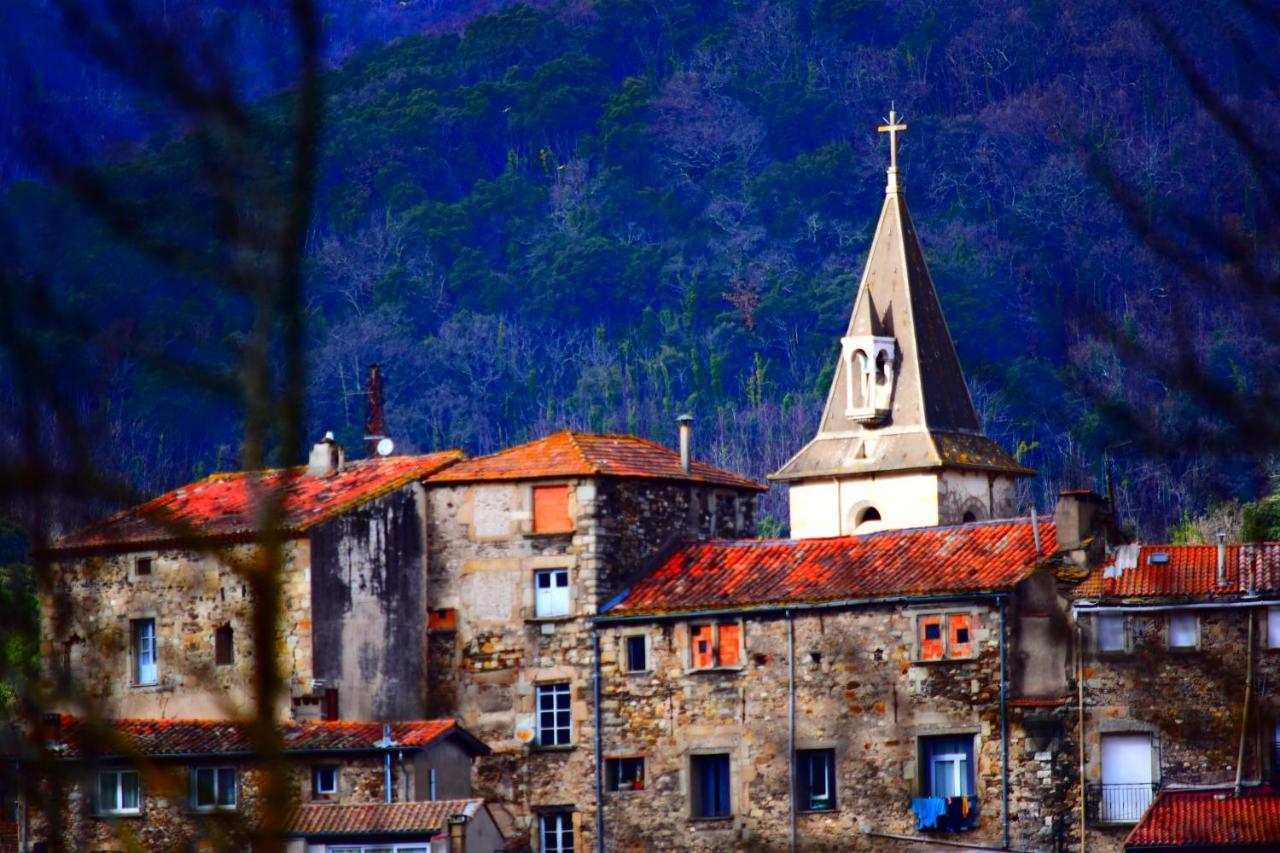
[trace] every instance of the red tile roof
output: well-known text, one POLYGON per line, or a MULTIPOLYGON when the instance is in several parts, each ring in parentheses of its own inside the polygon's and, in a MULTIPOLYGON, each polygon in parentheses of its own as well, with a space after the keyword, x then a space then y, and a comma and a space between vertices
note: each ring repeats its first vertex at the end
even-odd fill
POLYGON ((1280 591, 1280 543, 1227 545, 1224 585, 1219 585, 1217 578, 1217 545, 1144 545, 1135 547, 1136 553, 1120 550, 1109 565, 1096 569, 1075 590, 1076 598, 1092 599, 1173 598, 1199 598, 1207 596, 1237 596, 1250 590, 1263 593, 1280 591))
MULTIPOLYGON (((46 734, 59 756, 67 758, 133 753, 154 757, 190 755, 253 754, 249 725, 241 721, 125 719, 111 721, 108 730, 90 730, 88 723, 79 717, 63 716, 59 718, 59 731, 46 734)), ((383 722, 309 721, 284 723, 280 727, 285 752, 330 751, 367 751, 377 749, 376 743, 383 737, 383 722)), ((392 740, 405 748, 422 747, 449 733, 457 733, 483 751, 487 749, 449 719, 390 722, 392 740)))
POLYGON ((1214 791, 1161 791, 1138 824, 1126 839, 1126 849, 1140 849, 1150 847, 1220 847, 1232 849, 1249 845, 1258 845, 1273 849, 1280 845, 1280 794, 1267 785, 1255 788, 1246 788, 1236 797, 1230 789, 1214 791))
POLYGON ((449 816, 463 814, 470 817, 485 806, 483 800, 476 799, 460 800, 351 804, 307 803, 296 807, 287 823, 287 832, 294 836, 313 836, 403 834, 410 833, 428 835, 444 829, 449 816))
POLYGON ((259 528, 257 513, 263 496, 283 489, 284 529, 294 534, 442 469, 462 457, 461 451, 447 451, 428 455, 373 458, 348 463, 341 471, 319 476, 308 476, 304 466, 258 472, 219 473, 169 492, 146 503, 111 516, 59 541, 52 550, 58 552, 144 546, 156 547, 192 539, 234 539, 253 535, 259 528))
MULTIPOLYGON (((1009 589, 1034 571, 1037 560, 1030 521, 999 521, 954 526, 880 532, 858 536, 801 540, 729 540, 682 543, 654 569, 607 606, 607 615, 646 614, 823 602, 853 598, 981 592, 1009 589)), ((1041 521, 1042 558, 1056 551, 1055 525, 1041 521)))
POLYGON ((544 438, 486 456, 465 460, 431 477, 433 483, 466 482, 602 476, 690 481, 763 491, 766 486, 696 460, 691 462, 691 471, 682 470, 679 453, 657 443, 633 436, 562 431, 544 438))

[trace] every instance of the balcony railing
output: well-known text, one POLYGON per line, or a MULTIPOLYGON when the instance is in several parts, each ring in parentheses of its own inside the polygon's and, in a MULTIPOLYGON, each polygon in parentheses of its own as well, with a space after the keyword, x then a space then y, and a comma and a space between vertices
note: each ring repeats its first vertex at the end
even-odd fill
POLYGON ((1150 783, 1138 784, 1091 784, 1086 787, 1087 798, 1086 803, 1089 819, 1095 823, 1108 824, 1120 824, 1137 823, 1153 800, 1158 785, 1150 783))

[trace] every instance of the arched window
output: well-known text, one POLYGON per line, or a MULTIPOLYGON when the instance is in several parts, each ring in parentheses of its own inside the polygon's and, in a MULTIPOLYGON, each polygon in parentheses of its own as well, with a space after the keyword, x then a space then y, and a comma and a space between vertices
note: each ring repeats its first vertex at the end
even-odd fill
POLYGON ((854 408, 865 408, 871 404, 871 367, 868 355, 862 350, 856 350, 853 355, 853 365, 855 373, 855 394, 852 403, 854 408))
POLYGON ((887 381, 887 372, 886 367, 887 359, 887 355, 884 350, 880 350, 877 355, 876 360, 875 383, 878 386, 884 386, 887 381))
POLYGON ((881 514, 873 505, 862 510, 857 517, 857 526, 859 527, 872 522, 877 522, 881 520, 881 514))
POLYGON ((963 516, 962 522, 967 523, 971 523, 976 521, 977 519, 973 511, 966 511, 963 516))

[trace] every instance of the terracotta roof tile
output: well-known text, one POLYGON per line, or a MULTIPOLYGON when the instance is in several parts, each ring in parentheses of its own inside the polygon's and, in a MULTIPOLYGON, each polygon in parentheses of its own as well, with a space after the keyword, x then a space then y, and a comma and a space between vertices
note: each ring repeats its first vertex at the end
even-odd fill
POLYGON ((1208 596, 1237 596, 1249 591, 1268 593, 1280 591, 1280 543, 1260 543, 1227 546, 1224 584, 1219 585, 1217 574, 1217 545, 1184 545, 1162 544, 1137 546, 1135 554, 1119 551, 1109 565, 1096 569, 1075 589, 1075 598, 1082 599, 1198 598, 1208 596))
POLYGON ((682 470, 678 453, 657 443, 634 436, 584 433, 563 431, 540 439, 486 456, 465 460, 430 477, 432 483, 467 482, 601 476, 643 478, 697 482, 764 491, 766 486, 693 459, 689 472, 682 470))
POLYGON ((1138 824, 1126 839, 1126 849, 1139 849, 1147 847, 1220 847, 1232 849, 1248 845, 1265 845, 1271 850, 1280 844, 1280 794, 1268 786, 1243 790, 1239 796, 1234 796, 1231 790, 1203 791, 1161 791, 1138 824))
MULTIPOLYGON (((111 721, 108 731, 90 731, 88 723, 78 717, 62 716, 59 720, 59 731, 46 735, 60 756, 68 758, 136 753, 151 757, 189 755, 251 754, 253 750, 248 724, 239 721, 191 720, 123 719, 111 721)), ((324 751, 362 751, 376 749, 376 744, 383 736, 383 722, 309 721, 284 723, 280 726, 285 752, 324 751)), ((392 739, 406 748, 422 747, 451 731, 463 732, 452 719, 390 722, 392 739)))
POLYGON ((284 529, 299 533, 348 509, 430 475, 463 457, 460 451, 447 451, 433 454, 366 459, 349 463, 340 471, 322 476, 307 476, 303 466, 258 472, 221 473, 171 491, 146 503, 111 516, 57 542, 54 552, 161 545, 190 539, 225 538, 252 535, 259 527, 256 515, 262 496, 276 489, 284 489, 284 529))
MULTIPOLYGON (((801 540, 732 540, 684 543, 608 606, 608 615, 646 614, 831 601, 851 598, 979 592, 1008 589, 1035 571, 1036 555, 1030 521, 1002 521, 952 526, 880 532, 858 536, 801 540)), ((1056 551, 1055 525, 1041 521, 1042 558, 1056 551)))
POLYGON ((483 800, 477 799, 435 801, 350 804, 308 803, 296 807, 286 823, 288 834, 296 836, 317 836, 395 834, 413 833, 427 835, 444 829, 449 816, 463 814, 471 818, 483 805, 483 800))

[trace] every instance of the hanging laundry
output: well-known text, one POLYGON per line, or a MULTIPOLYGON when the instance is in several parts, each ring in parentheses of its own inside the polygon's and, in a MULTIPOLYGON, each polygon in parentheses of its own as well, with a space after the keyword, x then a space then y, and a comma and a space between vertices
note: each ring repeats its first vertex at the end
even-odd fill
POLYGON ((946 816, 947 804, 945 798, 935 797, 921 797, 912 799, 912 810, 917 818, 917 830, 938 828, 938 818, 946 816))

